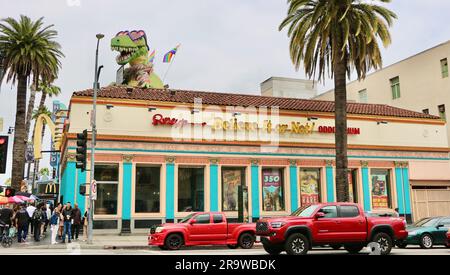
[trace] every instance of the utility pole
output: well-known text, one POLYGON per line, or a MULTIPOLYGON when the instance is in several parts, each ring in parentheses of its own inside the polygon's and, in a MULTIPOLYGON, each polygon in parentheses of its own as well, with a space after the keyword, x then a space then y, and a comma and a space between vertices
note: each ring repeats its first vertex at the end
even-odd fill
MULTIPOLYGON (((91 155, 90 182, 90 186, 92 191, 92 184, 94 180, 95 166, 95 155, 96 135, 97 131, 96 126, 96 108, 97 94, 99 87, 99 79, 100 71, 102 67, 98 68, 98 57, 99 41, 105 36, 102 34, 96 34, 97 42, 95 61, 95 69, 93 91, 93 107, 91 117, 92 134, 91 147, 91 155)), ((94 201, 92 195, 91 191, 89 194, 89 203, 88 226, 88 244, 92 244, 93 230, 94 201)))

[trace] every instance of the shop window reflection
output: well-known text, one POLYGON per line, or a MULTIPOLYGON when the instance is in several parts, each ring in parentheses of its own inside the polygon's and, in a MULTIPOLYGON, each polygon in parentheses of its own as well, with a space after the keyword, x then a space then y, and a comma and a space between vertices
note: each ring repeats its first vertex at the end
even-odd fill
POLYGON ((95 179, 97 182, 97 199, 95 203, 95 215, 117 215, 118 193, 118 164, 100 164, 95 166, 95 179))
POLYGON ((178 212, 189 212, 196 211, 200 212, 204 211, 204 168, 179 168, 178 173, 178 212))
POLYGON ((136 169, 135 204, 135 213, 160 213, 160 167, 155 167, 137 166, 136 169))

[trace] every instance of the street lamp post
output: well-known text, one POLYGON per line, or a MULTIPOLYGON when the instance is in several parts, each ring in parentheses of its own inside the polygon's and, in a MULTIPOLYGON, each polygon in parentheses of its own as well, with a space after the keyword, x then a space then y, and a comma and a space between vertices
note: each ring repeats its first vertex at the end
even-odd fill
MULTIPOLYGON (((95 68, 93 90, 93 107, 91 117, 92 134, 91 147, 91 156, 90 179, 90 186, 92 190, 92 184, 94 180, 95 164, 95 155, 96 135, 97 131, 96 126, 96 108, 97 94, 99 87, 99 75, 100 71, 98 67, 98 59, 99 41, 105 36, 102 34, 96 34, 97 42, 95 60, 95 68)), ((93 230, 94 201, 92 195, 91 191, 89 194, 89 204, 88 227, 88 244, 92 244, 93 230)))

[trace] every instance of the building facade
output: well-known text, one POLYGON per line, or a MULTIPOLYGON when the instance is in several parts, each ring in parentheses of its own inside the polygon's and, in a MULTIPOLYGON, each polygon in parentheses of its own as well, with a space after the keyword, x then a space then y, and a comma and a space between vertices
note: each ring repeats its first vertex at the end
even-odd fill
MULTIPOLYGON (((450 56, 450 41, 439 45, 368 75, 365 80, 350 82, 347 86, 348 98, 349 102, 384 104, 439 116, 446 121, 450 121, 450 112, 446 111, 450 108, 450 81, 448 63, 450 56)), ((413 207, 420 217, 440 215, 450 215, 450 167, 442 167, 438 174, 427 175, 427 169, 422 170, 416 166, 410 179, 413 191, 413 207)), ((334 91, 329 91, 314 98, 320 100, 334 100, 334 91)), ((450 127, 447 127, 447 135, 450 139, 450 127)))
MULTIPOLYGON (((286 215, 300 207, 316 202, 332 202, 336 200, 334 150, 334 107, 333 102, 176 90, 140 89, 121 87, 107 87, 99 92, 97 111, 98 142, 96 148, 95 178, 98 184, 97 200, 95 206, 94 229, 140 232, 160 222, 177 222, 192 211, 224 211, 230 219, 237 219, 240 206, 252 221, 260 217, 286 215), (238 197, 241 186, 248 194, 241 207, 238 197)), ((387 106, 351 103, 349 107, 348 129, 349 137, 349 188, 352 200, 362 205, 366 211, 385 212, 396 208, 409 219, 414 218, 411 202, 410 176, 415 169, 427 179, 436 175, 449 165, 448 142, 445 122, 438 117, 387 106)), ((89 179, 90 174, 76 169, 76 134, 90 128, 90 114, 92 107, 92 90, 73 93, 65 128, 61 160, 62 178, 61 192, 62 200, 78 203, 83 211, 87 206, 86 198, 78 194, 79 187, 89 179)))

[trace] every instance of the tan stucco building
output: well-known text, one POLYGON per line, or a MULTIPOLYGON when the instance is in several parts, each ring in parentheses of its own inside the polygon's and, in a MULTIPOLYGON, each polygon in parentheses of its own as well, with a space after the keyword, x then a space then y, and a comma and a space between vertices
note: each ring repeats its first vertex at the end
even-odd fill
MULTIPOLYGON (((365 80, 350 82, 347 86, 348 98, 349 102, 384 104, 439 116, 447 121, 450 121, 450 81, 448 63, 450 56, 450 41, 448 41, 370 74, 365 80)), ((425 164, 420 167, 411 164, 411 179, 413 207, 420 217, 438 215, 450 215, 450 166, 443 166, 438 171, 431 166, 427 169, 425 164)), ((320 100, 334 100, 334 91, 330 90, 314 98, 320 100)), ((450 139, 450 128, 447 123, 447 135, 450 139)))

